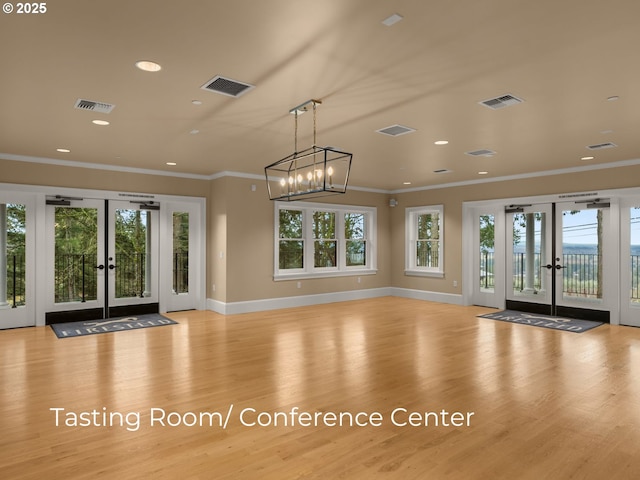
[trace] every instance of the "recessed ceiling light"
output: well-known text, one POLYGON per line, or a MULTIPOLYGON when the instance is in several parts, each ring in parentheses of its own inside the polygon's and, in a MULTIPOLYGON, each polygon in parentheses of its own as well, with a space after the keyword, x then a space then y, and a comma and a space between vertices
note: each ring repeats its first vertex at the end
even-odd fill
POLYGON ((403 19, 404 18, 400 15, 395 13, 383 20, 382 23, 386 26, 391 26, 403 19))
POLYGON ((486 175, 490 172, 486 171, 479 171, 478 174, 481 175, 486 175))
POLYGON ((191 104, 192 103, 194 105, 202 105, 203 102, 199 100, 192 100, 191 104))
POLYGON ((446 140, 439 140, 434 142, 435 145, 447 145, 449 142, 446 140))
POLYGON ((178 164, 175 162, 166 162, 166 165, 172 166, 176 166, 178 164))
POLYGON ((160 71, 162 67, 157 63, 151 61, 143 60, 142 60, 135 63, 136 67, 140 69, 141 70, 148 72, 156 72, 160 71))
POLYGON ((602 134, 610 134, 614 132, 613 130, 604 130, 599 132, 602 134))
POLYGON ((407 181, 402 183, 405 185, 411 185, 412 183, 413 182, 409 182, 407 181))
POLYGON ((106 126, 110 124, 110 122, 103 120, 93 120, 92 123, 96 125, 102 126, 106 126))
POLYGON ((59 148, 55 150, 59 151, 57 152, 64 153, 70 153, 70 150, 65 148, 59 148))
POLYGON ((615 101, 619 100, 619 96, 611 96, 607 98, 607 101, 615 101))
POLYGON ((582 159, 580 160, 584 160, 584 161, 588 160, 592 160, 596 157, 590 156, 585 156, 580 158, 582 159))
POLYGON ((195 135, 201 132, 197 129, 194 129, 189 132, 189 133, 193 135, 195 135))

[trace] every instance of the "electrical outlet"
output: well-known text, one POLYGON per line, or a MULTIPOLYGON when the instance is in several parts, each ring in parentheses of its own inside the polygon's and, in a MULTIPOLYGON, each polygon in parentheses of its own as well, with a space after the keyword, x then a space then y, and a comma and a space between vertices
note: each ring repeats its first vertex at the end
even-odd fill
POLYGON ((457 287, 458 285, 458 284, 457 280, 454 280, 453 283, 453 287, 457 287))
POLYGON ((301 283, 299 280, 297 283, 297 288, 301 288, 301 283))

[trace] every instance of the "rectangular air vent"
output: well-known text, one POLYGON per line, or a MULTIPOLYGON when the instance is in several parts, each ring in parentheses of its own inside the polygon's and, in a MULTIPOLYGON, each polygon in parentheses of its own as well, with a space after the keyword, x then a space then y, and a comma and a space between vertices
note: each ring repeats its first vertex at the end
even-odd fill
POLYGON ((593 150, 599 150, 603 149, 614 148, 618 145, 610 142, 605 142, 607 143, 604 143, 592 145, 587 146, 588 149, 593 150))
POLYGON ((98 102, 84 99, 77 99, 74 105, 74 108, 82 110, 91 111, 101 113, 109 114, 113 109, 115 105, 102 102, 98 102))
POLYGON ((501 96, 489 99, 479 102, 481 104, 487 107, 495 110, 518 104, 523 102, 523 100, 510 94, 506 94, 501 96))
POLYGON ((411 133, 416 131, 415 129, 408 127, 396 124, 397 125, 392 125, 375 131, 379 133, 390 136, 399 136, 405 134, 411 133))
POLYGON ((486 149, 482 149, 478 150, 466 152, 465 153, 465 154, 473 156, 481 156, 490 157, 496 154, 496 153, 497 152, 486 149))
POLYGON ((201 89, 210 91, 224 95, 236 98, 246 93, 256 87, 250 84, 241 82, 228 78, 217 75, 202 86, 201 89))

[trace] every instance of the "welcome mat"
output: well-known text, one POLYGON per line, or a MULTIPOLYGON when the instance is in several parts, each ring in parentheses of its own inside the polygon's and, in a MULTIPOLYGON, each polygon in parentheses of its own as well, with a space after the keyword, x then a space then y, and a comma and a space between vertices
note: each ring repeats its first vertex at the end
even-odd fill
POLYGON ((58 338, 66 338, 97 334, 130 330, 169 325, 178 323, 159 314, 145 314, 143 315, 133 316, 110 319, 104 319, 54 324, 50 325, 58 338))
POLYGON ((477 316, 478 317, 514 323, 534 326, 577 333, 581 333, 599 326, 603 324, 603 322, 592 321, 559 317, 550 316, 539 314, 534 314, 510 310, 505 310, 501 311, 477 316))

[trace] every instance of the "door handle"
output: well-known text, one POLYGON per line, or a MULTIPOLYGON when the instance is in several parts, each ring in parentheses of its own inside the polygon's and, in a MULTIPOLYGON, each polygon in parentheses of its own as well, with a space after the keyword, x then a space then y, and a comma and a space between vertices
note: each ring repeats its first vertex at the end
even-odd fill
POLYGON ((545 268, 549 269, 549 270, 554 268, 557 270, 563 269, 568 267, 565 266, 562 266, 558 264, 557 264, 554 266, 550 264, 546 264, 548 265, 545 265, 545 268))
POLYGON ((98 265, 94 267, 97 269, 102 270, 105 268, 104 265, 100 264, 102 265, 98 265))
POLYGON ((110 264, 108 268, 111 270, 115 269, 116 267, 116 265, 110 264))

